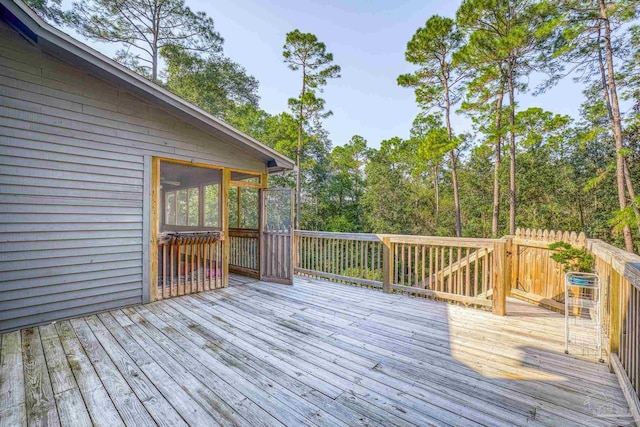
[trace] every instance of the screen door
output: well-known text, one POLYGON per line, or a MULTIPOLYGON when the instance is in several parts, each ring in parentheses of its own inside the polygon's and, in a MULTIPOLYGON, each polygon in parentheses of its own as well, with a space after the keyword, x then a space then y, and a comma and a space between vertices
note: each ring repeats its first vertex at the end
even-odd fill
POLYGON ((260 270, 261 280, 286 284, 293 284, 294 265, 293 238, 293 188, 270 188, 262 190, 262 224, 261 231, 262 235, 261 266, 260 270))

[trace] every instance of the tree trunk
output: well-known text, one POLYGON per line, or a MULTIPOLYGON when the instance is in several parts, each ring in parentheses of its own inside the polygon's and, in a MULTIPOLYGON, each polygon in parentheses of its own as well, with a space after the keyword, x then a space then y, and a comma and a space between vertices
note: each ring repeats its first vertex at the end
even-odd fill
POLYGON ((437 232, 439 224, 439 213, 440 209, 439 190, 439 164, 436 164, 434 168, 434 181, 435 203, 436 203, 435 210, 435 228, 437 232))
POLYGON ((303 141, 303 105, 306 88, 306 68, 303 64, 303 77, 299 109, 298 138, 296 162, 297 167, 296 176, 296 216, 295 221, 296 229, 300 230, 301 206, 301 156, 303 141))
POLYGON ((515 129, 515 95, 514 82, 513 59, 509 59, 507 81, 508 85, 510 106, 509 105, 510 142, 509 146, 510 160, 509 187, 509 204, 510 208, 509 217, 509 232, 511 235, 515 234, 516 228, 517 201, 516 198, 516 152, 515 129))
POLYGON ((296 229, 300 229, 301 203, 301 158, 302 136, 302 122, 300 121, 298 129, 298 142, 296 160, 296 212, 295 225, 296 229))
POLYGON ((159 14, 161 9, 161 5, 156 5, 153 12, 152 37, 153 37, 151 49, 152 53, 152 81, 158 84, 158 60, 159 52, 158 41, 160 30, 160 23, 159 14))
MULTIPOLYGON (((607 12, 606 5, 604 0, 599 0, 600 13, 604 26, 604 43, 607 71, 607 81, 611 103, 613 131, 616 151, 616 178, 619 206, 621 211, 627 208, 627 204, 625 186, 623 147, 622 122, 618 99, 617 90, 615 79, 612 48, 611 41, 611 30, 607 12)), ((634 252, 634 246, 630 226, 627 224, 623 224, 623 234, 626 250, 630 252, 634 252)))
POLYGON ((640 208, 636 202, 636 197, 634 189, 633 184, 628 166, 628 162, 624 158, 624 173, 627 190, 629 194, 630 199, 630 203, 634 211, 636 218, 636 223, 639 235, 640 235, 640 208))
POLYGON ((158 61, 158 57, 157 50, 154 50, 152 58, 152 81, 157 83, 157 75, 158 61))
POLYGON ((499 170, 501 162, 501 126, 502 106, 504 94, 504 83, 501 82, 497 100, 496 103, 496 107, 495 128, 497 137, 495 145, 494 164, 493 198, 492 230, 492 235, 494 238, 498 236, 500 205, 500 191, 499 170))
MULTIPOLYGON (((456 167, 455 150, 451 148, 450 155, 450 160, 452 171, 452 182, 454 197, 456 228, 456 237, 462 237, 461 220, 461 213, 459 196, 459 192, 456 167)), ((444 82, 445 96, 445 115, 448 139, 451 144, 453 137, 450 120, 450 109, 451 107, 449 93, 449 88, 447 79, 445 78, 444 82)))
POLYGON ((455 206, 456 228, 456 237, 462 237, 461 228, 461 215, 459 193, 459 189, 457 175, 457 168, 455 155, 455 151, 451 149, 450 154, 450 159, 452 171, 452 182, 454 197, 455 206))

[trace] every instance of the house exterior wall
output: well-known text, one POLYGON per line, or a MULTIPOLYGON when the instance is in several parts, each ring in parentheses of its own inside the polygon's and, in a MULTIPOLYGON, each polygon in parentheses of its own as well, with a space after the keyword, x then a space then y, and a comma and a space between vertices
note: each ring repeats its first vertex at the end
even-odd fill
POLYGON ((267 167, 262 161, 191 126, 152 105, 59 60, 34 47, 0 20, 0 331, 61 319, 143 302, 148 294, 148 259, 149 219, 151 156, 185 160, 265 173, 267 167))

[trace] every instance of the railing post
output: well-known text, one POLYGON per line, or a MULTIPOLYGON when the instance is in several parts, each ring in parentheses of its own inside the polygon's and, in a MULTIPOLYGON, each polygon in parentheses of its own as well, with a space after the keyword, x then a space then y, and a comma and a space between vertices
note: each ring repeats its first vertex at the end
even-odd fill
POLYGON ((517 252, 514 253, 514 249, 518 250, 513 243, 513 236, 506 236, 505 251, 506 258, 505 269, 505 275, 506 279, 505 288, 505 296, 511 296, 511 288, 513 283, 515 283, 514 276, 518 272, 514 271, 517 256, 517 252))
POLYGON ((622 303, 620 293, 621 277, 619 273, 612 268, 610 272, 609 303, 609 350, 608 348, 609 353, 618 353, 620 344, 621 308, 622 303))
POLYGON ((383 291, 386 293, 391 293, 392 291, 391 286, 393 274, 393 262, 390 237, 383 237, 383 291))
POLYGON ((493 314, 501 316, 506 315, 506 291, 509 280, 507 275, 508 273, 507 265, 508 261, 506 247, 506 243, 502 242, 496 242, 494 245, 493 270, 493 277, 492 310, 493 314))

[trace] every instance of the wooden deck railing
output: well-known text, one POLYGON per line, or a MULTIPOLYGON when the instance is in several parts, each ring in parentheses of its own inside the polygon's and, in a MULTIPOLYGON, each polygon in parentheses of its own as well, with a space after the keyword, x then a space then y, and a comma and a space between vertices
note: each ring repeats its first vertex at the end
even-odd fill
POLYGON ((230 272, 237 273, 256 278, 259 278, 260 241, 260 232, 257 230, 229 229, 229 268, 230 272))
POLYGON ((640 424, 640 270, 640 256, 632 254, 596 239, 587 239, 586 246, 589 252, 595 256, 596 262, 596 271, 600 277, 603 297, 603 328, 611 366, 618 376, 621 385, 636 420, 640 424))
POLYGON ((491 307, 496 314, 505 314, 506 269, 501 267, 507 263, 506 239, 468 239, 372 234, 335 233, 306 231, 296 231, 296 273, 348 283, 380 288, 387 292, 398 291, 479 306, 491 307))
POLYGON ((158 275, 155 290, 154 301, 222 287, 222 240, 220 232, 203 232, 201 233, 165 233, 160 235, 158 241, 158 275))

